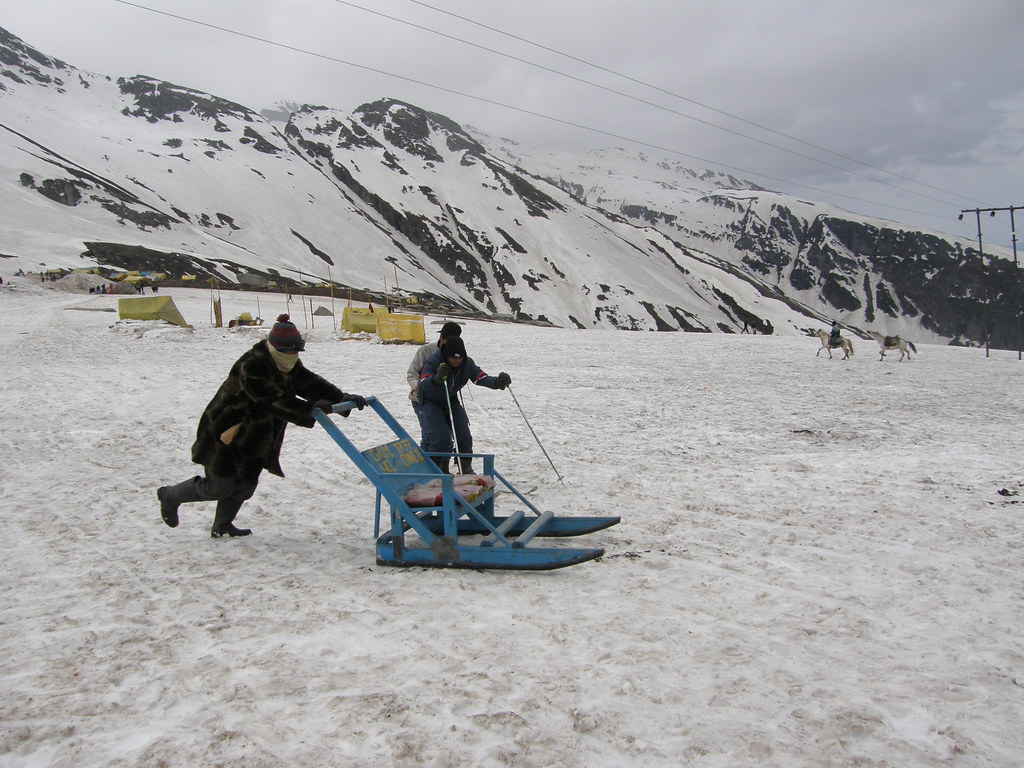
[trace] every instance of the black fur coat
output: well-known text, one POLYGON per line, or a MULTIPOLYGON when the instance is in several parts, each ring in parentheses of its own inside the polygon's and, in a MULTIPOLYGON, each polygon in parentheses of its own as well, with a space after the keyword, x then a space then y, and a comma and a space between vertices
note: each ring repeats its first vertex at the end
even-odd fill
POLYGON ((311 412, 315 401, 323 399, 336 403, 350 398, 343 391, 307 369, 300 360, 288 374, 282 373, 275 364, 265 341, 260 341, 234 363, 226 379, 203 413, 198 426, 196 439, 192 447, 192 460, 214 474, 227 477, 239 476, 254 482, 263 469, 283 477, 279 459, 287 422, 309 428, 315 425, 311 412), (241 425, 228 445, 223 442, 221 436, 235 425, 241 425))

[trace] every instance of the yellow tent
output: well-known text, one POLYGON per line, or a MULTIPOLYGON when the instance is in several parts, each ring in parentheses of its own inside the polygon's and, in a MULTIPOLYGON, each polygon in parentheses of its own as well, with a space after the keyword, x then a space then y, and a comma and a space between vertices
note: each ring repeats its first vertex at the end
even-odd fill
POLYGON ((159 319, 183 327, 190 327, 186 322, 175 305, 173 299, 167 296, 151 297, 127 298, 118 300, 118 310, 120 319, 150 320, 159 319))
POLYGON ((406 315, 386 314, 378 317, 377 328, 381 339, 386 342, 404 342, 421 344, 425 343, 425 334, 423 317, 418 315, 406 315))
POLYGON ((352 332, 360 332, 377 333, 377 324, 379 316, 387 314, 387 308, 380 308, 372 310, 368 308, 364 308, 344 307, 342 317, 342 328, 347 331, 352 332))

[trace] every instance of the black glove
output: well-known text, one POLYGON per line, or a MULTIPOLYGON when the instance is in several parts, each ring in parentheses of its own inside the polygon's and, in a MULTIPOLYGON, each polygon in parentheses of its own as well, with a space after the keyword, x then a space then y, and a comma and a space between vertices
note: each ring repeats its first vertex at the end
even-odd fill
POLYGON ((351 394, 346 395, 346 399, 355 403, 358 410, 361 410, 365 408, 367 404, 366 400, 362 396, 351 394))
POLYGON ((333 413, 333 404, 331 401, 324 399, 316 401, 313 405, 314 409, 318 408, 326 414, 330 414, 333 413))
POLYGON ((436 383, 442 383, 448 379, 450 369, 446 363, 441 363, 438 367, 433 377, 433 381, 436 383))
POLYGON ((510 375, 502 371, 497 377, 497 387, 502 390, 506 389, 511 383, 511 379, 510 375))

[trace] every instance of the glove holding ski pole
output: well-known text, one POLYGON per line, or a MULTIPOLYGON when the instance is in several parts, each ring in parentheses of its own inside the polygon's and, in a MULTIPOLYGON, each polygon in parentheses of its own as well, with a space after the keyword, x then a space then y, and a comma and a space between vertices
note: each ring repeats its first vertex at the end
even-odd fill
POLYGON ((438 384, 447 381, 450 371, 448 364, 442 362, 438 367, 433 377, 433 381, 438 384))
POLYGON ((502 371, 497 377, 497 386, 499 389, 504 390, 511 385, 511 379, 510 375, 502 371))

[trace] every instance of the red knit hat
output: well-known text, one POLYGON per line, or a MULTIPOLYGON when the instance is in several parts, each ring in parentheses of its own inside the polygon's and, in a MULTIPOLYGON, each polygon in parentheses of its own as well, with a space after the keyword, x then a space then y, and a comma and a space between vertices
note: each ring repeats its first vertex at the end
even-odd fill
POLYGON ((272 328, 267 337, 268 342, 277 350, 281 352, 301 352, 305 346, 305 342, 296 326, 290 320, 288 314, 283 314, 277 317, 277 322, 272 328))

